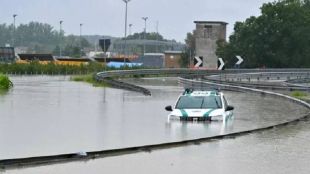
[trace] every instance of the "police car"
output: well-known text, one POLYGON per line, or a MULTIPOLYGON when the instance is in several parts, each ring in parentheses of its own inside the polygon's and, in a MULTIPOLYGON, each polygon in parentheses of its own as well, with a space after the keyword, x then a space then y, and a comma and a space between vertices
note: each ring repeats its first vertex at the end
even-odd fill
POLYGON ((179 97, 174 108, 171 106, 167 106, 165 109, 172 112, 168 116, 168 120, 177 119, 177 120, 194 121, 203 121, 220 120, 224 121, 229 118, 232 117, 234 108, 233 106, 230 106, 225 98, 223 93, 216 90, 205 91, 199 90, 186 89, 184 93, 181 95, 179 97))

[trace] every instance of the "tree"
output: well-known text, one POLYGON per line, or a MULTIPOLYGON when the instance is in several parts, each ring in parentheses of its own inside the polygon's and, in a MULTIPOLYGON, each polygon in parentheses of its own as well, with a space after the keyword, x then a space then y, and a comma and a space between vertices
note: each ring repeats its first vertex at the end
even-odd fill
POLYGON ((129 40, 140 39, 155 40, 162 41, 166 41, 161 34, 154 32, 149 32, 151 33, 147 32, 147 33, 142 32, 140 33, 135 33, 132 35, 127 36, 128 41, 129 40))
POLYGON ((237 22, 234 27, 234 32, 229 39, 229 43, 219 41, 218 46, 217 55, 224 58, 229 61, 229 64, 232 65, 236 55, 240 55, 246 58, 245 67, 251 68, 264 66, 273 68, 310 67, 310 61, 308 57, 310 53, 310 0, 284 0, 264 4, 261 8, 261 15, 257 17, 250 17, 244 22, 237 22))
MULTIPOLYGON (((63 31, 59 32, 60 31, 54 29, 51 25, 43 23, 35 22, 31 22, 27 24, 22 24, 17 27, 15 31, 15 39, 14 46, 18 47, 23 46, 28 47, 28 53, 53 53, 57 55, 59 54, 59 49, 60 39, 62 39, 62 47, 71 49, 66 52, 68 53, 76 52, 77 49, 80 50, 80 37, 71 35, 65 37, 63 31)), ((14 30, 13 25, 0 24, 0 46, 4 46, 6 44, 11 44, 13 40, 13 32, 14 30)), ((90 47, 90 43, 84 38, 82 38, 81 43, 82 48, 90 47)), ((67 54, 67 56, 71 56, 72 54, 67 54)), ((75 53, 73 55, 77 55, 75 53)))
POLYGON ((193 34, 193 33, 188 32, 190 33, 187 33, 187 36, 185 40, 186 46, 184 49, 179 63, 180 63, 181 67, 189 67, 190 63, 189 60, 192 59, 192 58, 195 53, 195 38, 193 34))

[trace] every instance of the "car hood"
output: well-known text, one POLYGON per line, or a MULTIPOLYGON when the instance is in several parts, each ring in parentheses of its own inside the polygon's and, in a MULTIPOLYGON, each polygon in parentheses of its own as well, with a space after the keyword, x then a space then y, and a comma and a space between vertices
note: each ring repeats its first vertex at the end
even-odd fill
POLYGON ((210 117, 214 116, 223 115, 223 109, 174 109, 170 114, 170 116, 188 117, 210 117))

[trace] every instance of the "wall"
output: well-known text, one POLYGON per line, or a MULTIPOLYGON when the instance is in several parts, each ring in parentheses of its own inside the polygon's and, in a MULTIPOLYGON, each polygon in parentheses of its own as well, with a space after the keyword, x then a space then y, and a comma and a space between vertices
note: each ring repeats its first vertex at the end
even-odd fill
POLYGON ((218 65, 218 58, 215 53, 217 48, 217 41, 221 39, 222 40, 226 40, 226 27, 227 23, 223 22, 207 21, 195 21, 196 25, 196 29, 194 32, 196 48, 196 57, 203 57, 203 66, 204 68, 217 69, 218 65))

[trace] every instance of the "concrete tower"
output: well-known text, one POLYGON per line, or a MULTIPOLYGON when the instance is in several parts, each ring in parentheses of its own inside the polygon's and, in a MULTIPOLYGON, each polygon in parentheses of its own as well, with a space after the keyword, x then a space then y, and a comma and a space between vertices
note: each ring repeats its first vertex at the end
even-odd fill
POLYGON ((216 42, 219 40, 226 40, 226 28, 227 24, 226 22, 214 21, 195 21, 196 27, 194 31, 195 40, 196 48, 196 57, 200 57, 203 61, 203 67, 205 68, 216 69, 218 66, 218 59, 215 53, 217 48, 217 46, 216 42))

